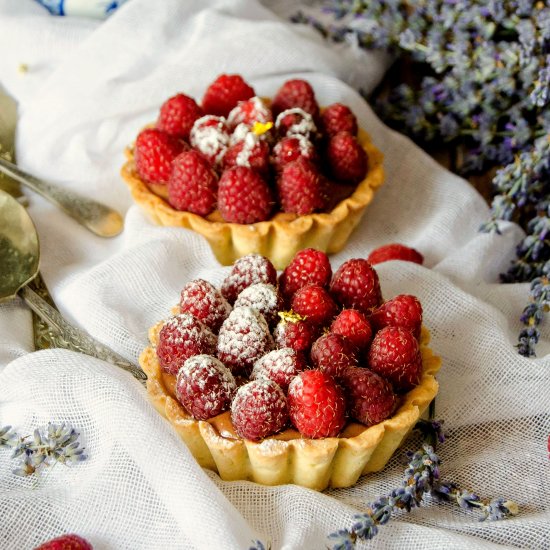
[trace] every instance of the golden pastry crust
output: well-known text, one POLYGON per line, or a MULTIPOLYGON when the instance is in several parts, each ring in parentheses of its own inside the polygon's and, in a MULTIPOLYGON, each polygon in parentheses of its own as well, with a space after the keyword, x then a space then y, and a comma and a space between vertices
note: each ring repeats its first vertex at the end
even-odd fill
POLYGON ((295 429, 288 429, 281 433, 258 442, 243 440, 233 432, 229 411, 207 421, 198 421, 192 418, 176 399, 174 393, 175 377, 163 373, 157 358, 155 348, 162 322, 152 327, 149 334, 151 345, 144 350, 140 357, 140 364, 148 376, 147 389, 150 398, 157 410, 169 420, 201 466, 216 471, 223 480, 250 480, 267 485, 276 485, 292 483, 317 490, 322 490, 328 487, 348 487, 356 483, 361 475, 382 470, 437 394, 438 384, 434 377, 441 367, 441 359, 428 348, 430 337, 428 330, 423 326, 420 341, 423 365, 422 377, 419 385, 402 397, 398 408, 392 417, 376 425, 369 427, 353 422, 348 423, 339 437, 319 439, 305 439, 295 429))
POLYGON ((132 147, 125 150, 127 160, 121 170, 121 174, 135 200, 155 223, 166 226, 176 226, 192 229, 206 238, 219 262, 224 265, 230 265, 237 259, 248 254, 257 253, 268 257, 278 270, 284 268, 300 249, 311 247, 321 250, 329 254, 338 252, 343 248, 353 230, 359 223, 367 206, 373 199, 375 192, 384 182, 383 155, 372 143, 368 134, 359 128, 358 140, 367 153, 369 169, 365 179, 357 185, 351 195, 339 201, 330 212, 301 216, 279 212, 269 220, 252 224, 240 224, 223 222, 218 211, 204 217, 188 212, 175 210, 166 201, 166 186, 158 185, 151 187, 140 179, 136 170, 132 147))

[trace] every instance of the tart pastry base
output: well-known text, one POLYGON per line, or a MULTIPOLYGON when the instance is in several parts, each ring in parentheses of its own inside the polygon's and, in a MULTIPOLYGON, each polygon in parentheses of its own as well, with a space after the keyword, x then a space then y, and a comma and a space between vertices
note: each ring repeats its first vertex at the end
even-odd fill
POLYGON ((147 385, 148 394, 157 410, 169 420, 201 466, 216 471, 223 480, 248 480, 267 485, 277 485, 291 483, 317 490, 322 490, 328 487, 349 487, 356 483, 361 475, 381 470, 415 425, 437 393, 438 384, 434 377, 441 365, 441 359, 433 354, 428 345, 430 338, 428 330, 423 327, 420 342, 423 364, 423 372, 420 384, 402 397, 398 408, 392 417, 368 428, 358 423, 349 422, 339 437, 319 439, 305 439, 295 429, 288 429, 281 433, 258 442, 243 440, 234 433, 228 411, 207 421, 198 421, 192 418, 175 398, 174 393, 175 377, 163 373, 156 356, 155 347, 162 322, 151 329, 150 334, 151 346, 146 348, 140 356, 140 364, 148 376, 147 385))
MULTIPOLYGON (((167 226, 176 226, 192 229, 206 238, 219 262, 224 265, 230 265, 237 259, 248 254, 257 253, 268 257, 277 269, 283 269, 300 249, 311 247, 321 250, 329 254, 338 252, 343 248, 353 230, 359 223, 366 207, 372 201, 375 192, 384 182, 383 155, 372 143, 368 134, 359 128, 358 139, 368 155, 369 170, 364 180, 357 185, 351 195, 339 201, 330 212, 301 216, 279 212, 269 220, 252 224, 240 224, 223 222, 217 210, 205 218, 189 212, 176 210, 167 203, 165 186, 150 187, 139 178, 136 170, 132 148, 126 149, 127 160, 120 172, 130 190, 133 198, 156 224, 167 226)), ((352 188, 335 183, 338 191, 352 188)))

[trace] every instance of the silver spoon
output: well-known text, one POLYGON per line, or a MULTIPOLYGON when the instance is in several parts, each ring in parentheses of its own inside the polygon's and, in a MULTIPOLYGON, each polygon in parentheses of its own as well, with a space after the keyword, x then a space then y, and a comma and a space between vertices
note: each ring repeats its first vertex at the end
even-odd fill
POLYGON ((19 294, 33 311, 62 334, 64 339, 81 352, 108 362, 128 371, 139 380, 144 381, 147 377, 141 369, 93 338, 86 332, 71 325, 53 308, 27 285, 38 274, 40 250, 37 233, 34 225, 25 208, 9 194, 0 190, 0 302, 11 299, 19 294))
POLYGON ((12 163, 0 157, 0 171, 30 188, 58 206, 77 221, 99 236, 106 237, 116 236, 123 230, 123 220, 121 215, 113 209, 94 200, 82 196, 76 193, 35 177, 25 172, 12 163))

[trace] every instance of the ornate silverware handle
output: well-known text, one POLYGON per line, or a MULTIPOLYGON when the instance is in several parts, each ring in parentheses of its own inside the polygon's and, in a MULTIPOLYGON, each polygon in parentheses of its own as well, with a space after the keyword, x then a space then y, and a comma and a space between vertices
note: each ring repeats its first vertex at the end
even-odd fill
POLYGON ((137 379, 143 382, 147 379, 146 375, 141 369, 124 358, 106 346, 102 344, 83 331, 71 325, 62 317, 58 311, 53 308, 37 294, 26 285, 20 290, 20 294, 32 310, 49 324, 56 328, 61 334, 64 339, 71 344, 71 349, 76 349, 87 355, 106 361, 123 369, 129 372, 137 379))
POLYGON ((111 208, 98 202, 33 176, 25 172, 12 163, 0 157, 0 171, 22 183, 52 202, 56 204, 70 216, 96 234, 103 237, 111 237, 120 233, 123 227, 123 220, 120 214, 111 208))

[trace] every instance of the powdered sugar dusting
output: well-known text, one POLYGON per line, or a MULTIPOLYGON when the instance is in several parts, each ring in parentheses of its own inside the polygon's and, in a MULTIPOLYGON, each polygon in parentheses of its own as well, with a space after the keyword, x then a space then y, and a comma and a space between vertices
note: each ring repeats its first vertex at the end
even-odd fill
POLYGON ((236 165, 242 166, 251 167, 250 162, 250 158, 256 146, 260 141, 260 137, 250 131, 246 136, 244 140, 243 148, 238 154, 235 161, 236 165))
POLYGON ((270 110, 261 98, 255 96, 247 100, 239 103, 229 114, 227 119, 229 127, 232 128, 239 126, 238 125, 246 122, 250 123, 255 121, 265 123, 272 120, 272 116, 270 110))
POLYGON ((195 121, 190 133, 190 141, 193 147, 201 152, 214 162, 219 163, 223 158, 229 145, 230 137, 223 117, 219 117, 212 115, 205 115, 195 121))
POLYGON ((295 350, 291 348, 281 348, 272 351, 263 356, 254 363, 253 369, 250 378, 253 379, 268 379, 277 383, 283 390, 287 389, 290 382, 307 366, 302 356, 295 350))
POLYGON ((276 129, 279 130, 284 118, 289 115, 297 115, 300 117, 298 122, 291 124, 286 131, 286 136, 292 136, 301 135, 306 136, 313 135, 317 132, 317 128, 315 124, 312 116, 301 108, 296 107, 294 108, 288 109, 280 113, 277 118, 275 124, 276 129))
POLYGON ((268 324, 274 324, 277 320, 277 312, 282 306, 282 300, 275 286, 271 284, 261 283, 256 283, 244 289, 239 295, 235 303, 235 307, 247 306, 257 309, 265 318, 268 324))
POLYGON ((245 371, 251 368, 255 360, 272 349, 274 344, 267 323, 262 314, 252 307, 235 307, 220 329, 218 340, 218 358, 234 371, 245 371))
POLYGON ((250 132, 250 127, 244 123, 239 123, 236 127, 230 137, 230 145, 234 145, 244 140, 250 132))

